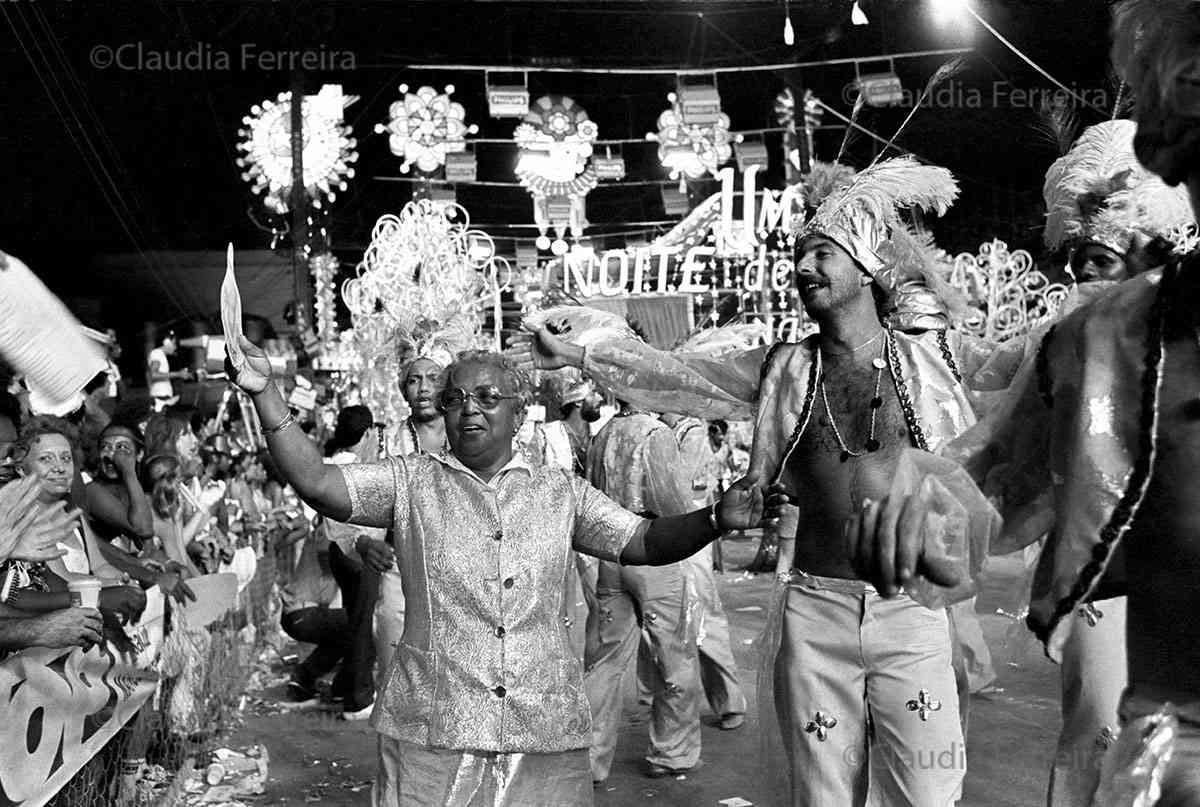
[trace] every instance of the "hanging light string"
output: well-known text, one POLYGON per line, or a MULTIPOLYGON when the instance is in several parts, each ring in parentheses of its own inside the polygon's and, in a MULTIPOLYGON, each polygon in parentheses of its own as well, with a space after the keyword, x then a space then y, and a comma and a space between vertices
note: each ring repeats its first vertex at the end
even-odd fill
MULTIPOLYGON (((453 65, 404 63, 395 65, 394 69, 433 71, 499 73, 542 73, 613 75, 693 75, 698 76, 728 73, 774 72, 805 68, 890 60, 953 55, 973 52, 971 48, 949 48, 884 54, 867 57, 851 57, 800 62, 748 65, 712 66, 703 68, 650 66, 613 68, 591 67, 552 67, 497 65, 475 65, 459 64, 453 65)), ((389 56, 404 58, 397 54, 385 54, 385 58, 389 56)))

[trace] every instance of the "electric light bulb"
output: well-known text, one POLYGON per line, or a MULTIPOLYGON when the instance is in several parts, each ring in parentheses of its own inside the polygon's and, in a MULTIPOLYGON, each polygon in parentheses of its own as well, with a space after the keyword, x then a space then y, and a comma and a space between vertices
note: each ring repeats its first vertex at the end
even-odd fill
POLYGON ((793 25, 790 16, 785 16, 785 19, 783 37, 785 45, 789 46, 793 46, 795 42, 795 37, 793 25))
POLYGON ((963 22, 967 9, 966 0, 932 0, 932 13, 935 23, 939 25, 945 25, 963 22))
POLYGON ((868 19, 859 4, 858 0, 854 0, 851 11, 851 22, 855 25, 859 26, 868 24, 868 19))

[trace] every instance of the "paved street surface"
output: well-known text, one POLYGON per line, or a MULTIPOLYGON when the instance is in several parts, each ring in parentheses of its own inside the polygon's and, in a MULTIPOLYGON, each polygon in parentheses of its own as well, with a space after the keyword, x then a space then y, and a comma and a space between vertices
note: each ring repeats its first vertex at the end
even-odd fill
MULTIPOLYGON (((995 691, 972 700, 968 740, 968 768, 963 807, 1024 807, 1044 803, 1047 774, 1059 724, 1057 668, 1048 661, 1025 628, 996 613, 998 607, 1012 612, 1019 591, 1021 563, 1016 558, 991 559, 977 610, 999 675, 995 691)), ((627 706, 628 724, 622 732, 610 778, 596 790, 596 807, 621 807, 638 804, 698 807, 737 797, 754 804, 764 804, 758 738, 752 640, 761 632, 770 584, 767 575, 749 576, 740 571, 753 556, 754 546, 750 541, 725 541, 726 572, 718 576, 722 598, 733 626, 734 652, 744 672, 742 682, 752 706, 743 729, 728 733, 716 729, 711 714, 704 714, 702 767, 679 778, 649 779, 643 773, 648 709, 631 700, 627 706)), ((293 804, 360 805, 368 803, 375 762, 375 737, 366 723, 344 723, 323 712, 279 712, 274 702, 283 698, 281 685, 256 694, 262 701, 248 713, 243 729, 231 740, 234 747, 259 741, 269 747, 272 777, 262 804, 293 804)))

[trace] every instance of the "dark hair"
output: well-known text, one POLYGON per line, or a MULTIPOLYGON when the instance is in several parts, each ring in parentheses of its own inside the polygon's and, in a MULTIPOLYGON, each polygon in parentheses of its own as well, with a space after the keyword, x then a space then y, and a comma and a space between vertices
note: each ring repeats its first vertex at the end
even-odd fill
POLYGON ((144 446, 145 442, 145 438, 137 424, 115 418, 99 432, 99 438, 101 439, 112 430, 119 429, 126 431, 131 435, 136 445, 140 448, 144 446))
POLYGON ((165 453, 151 456, 145 460, 142 464, 141 482, 144 490, 149 490, 154 480, 151 479, 151 469, 157 466, 164 465, 173 465, 177 473, 181 467, 181 463, 177 455, 173 453, 165 453))
POLYGON ((358 444, 365 434, 374 424, 373 415, 368 407, 361 405, 353 405, 342 408, 339 412, 334 432, 327 442, 325 447, 326 455, 330 456, 338 450, 348 449, 358 444))
POLYGON ((183 434, 191 429, 190 419, 182 413, 172 410, 167 410, 151 416, 146 425, 144 439, 147 455, 164 454, 174 454, 176 441, 183 434))

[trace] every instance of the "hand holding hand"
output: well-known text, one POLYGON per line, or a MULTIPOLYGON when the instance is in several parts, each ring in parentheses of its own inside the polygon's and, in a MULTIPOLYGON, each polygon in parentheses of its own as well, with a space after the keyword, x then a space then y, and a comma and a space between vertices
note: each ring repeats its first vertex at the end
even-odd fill
POLYGON ((369 539, 365 536, 359 536, 356 541, 356 548, 367 567, 382 574, 395 568, 395 557, 393 549, 385 541, 369 539))
POLYGON ((583 349, 564 340, 553 334, 546 325, 539 328, 515 335, 509 347, 505 352, 507 356, 525 369, 535 369, 550 370, 571 366, 581 367, 583 359, 583 349))
POLYGON ((884 597, 894 597, 919 573, 935 585, 954 587, 961 583, 961 577, 953 562, 945 558, 928 557, 924 553, 924 538, 926 511, 923 499, 918 495, 888 497, 880 501, 865 500, 858 514, 848 520, 846 530, 849 558, 861 578, 872 583, 884 597))
POLYGON ((724 530, 741 530, 757 528, 761 524, 764 513, 764 498, 762 489, 758 485, 758 477, 754 474, 750 474, 738 481, 725 492, 715 510, 719 526, 724 530))
POLYGON ((799 509, 793 498, 781 483, 775 483, 768 487, 764 501, 764 517, 763 526, 771 528, 777 536, 783 539, 790 539, 797 534, 799 522, 799 509))
POLYGON ((245 392, 252 394, 262 393, 268 386, 272 377, 270 362, 265 352, 242 335, 239 343, 246 360, 244 365, 240 372, 234 369, 226 351, 225 370, 228 377, 233 383, 245 392))

